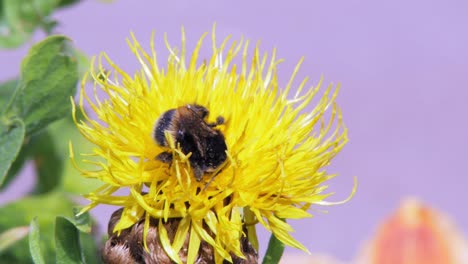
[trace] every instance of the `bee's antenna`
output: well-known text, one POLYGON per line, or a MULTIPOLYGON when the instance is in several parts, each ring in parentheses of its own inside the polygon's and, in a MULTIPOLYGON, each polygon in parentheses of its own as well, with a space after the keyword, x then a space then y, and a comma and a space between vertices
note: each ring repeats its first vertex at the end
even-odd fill
POLYGON ((218 116, 216 120, 216 122, 211 123, 207 124, 211 127, 215 127, 219 125, 221 125, 225 123, 225 121, 224 117, 220 116, 218 116))
POLYGON ((219 125, 221 125, 225 123, 225 121, 224 117, 220 116, 218 116, 216 120, 216 124, 219 125))

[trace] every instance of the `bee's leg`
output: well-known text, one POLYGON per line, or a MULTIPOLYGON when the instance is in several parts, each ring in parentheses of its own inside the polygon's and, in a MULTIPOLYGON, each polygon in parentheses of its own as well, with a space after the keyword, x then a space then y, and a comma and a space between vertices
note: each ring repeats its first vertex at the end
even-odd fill
POLYGON ((195 177, 198 182, 201 181, 203 175, 203 171, 200 167, 196 165, 192 165, 192 168, 194 172, 195 177))
POLYGON ((168 152, 162 152, 156 156, 155 159, 161 161, 161 162, 169 164, 168 170, 169 169, 171 169, 173 157, 172 153, 168 152))
POLYGON ((208 182, 203 189, 203 191, 205 191, 209 185, 210 184, 211 184, 217 175, 217 173, 215 176, 214 174, 208 182))
POLYGON ((216 126, 224 124, 225 122, 224 118, 222 116, 218 116, 216 120, 216 122, 208 124, 211 127, 216 127, 216 126))
POLYGON ((173 159, 172 153, 168 152, 162 152, 156 156, 155 159, 165 163, 169 163, 170 164, 172 163, 172 159, 173 159))

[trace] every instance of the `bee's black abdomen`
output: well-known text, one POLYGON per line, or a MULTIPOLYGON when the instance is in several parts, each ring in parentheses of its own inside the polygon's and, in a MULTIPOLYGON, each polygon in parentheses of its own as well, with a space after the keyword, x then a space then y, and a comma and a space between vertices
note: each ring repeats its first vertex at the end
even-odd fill
POLYGON ((204 162, 206 166, 213 169, 219 166, 225 161, 227 157, 226 152, 227 148, 224 137, 221 132, 217 131, 217 135, 207 138, 206 145, 206 154, 204 162))
POLYGON ((172 124, 172 121, 175 114, 175 109, 172 109, 167 111, 160 117, 161 118, 157 121, 154 133, 154 137, 157 143, 162 146, 168 146, 165 135, 165 131, 169 130, 172 124))

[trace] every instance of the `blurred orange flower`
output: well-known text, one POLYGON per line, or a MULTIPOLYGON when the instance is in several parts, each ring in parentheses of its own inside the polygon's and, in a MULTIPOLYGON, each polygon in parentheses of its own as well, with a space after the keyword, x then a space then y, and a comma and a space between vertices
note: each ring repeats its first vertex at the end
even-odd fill
POLYGON ((468 244, 461 234, 447 217, 441 213, 415 199, 405 199, 399 209, 382 223, 378 229, 376 235, 365 249, 363 253, 356 263, 363 264, 453 264, 468 263, 468 244))

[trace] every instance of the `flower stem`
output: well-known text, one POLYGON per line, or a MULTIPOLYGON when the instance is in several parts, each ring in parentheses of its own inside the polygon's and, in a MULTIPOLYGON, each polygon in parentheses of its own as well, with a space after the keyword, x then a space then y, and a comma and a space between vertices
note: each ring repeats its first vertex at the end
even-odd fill
POLYGON ((251 211, 249 207, 245 207, 244 210, 244 214, 245 220, 247 224, 246 225, 248 236, 248 238, 250 242, 256 251, 258 252, 259 248, 258 238, 256 232, 256 225, 255 225, 257 221, 255 216, 253 212, 251 211))
POLYGON ((274 234, 272 234, 270 238, 267 250, 264 258, 262 264, 275 264, 279 263, 280 260, 284 251, 285 246, 282 242, 278 240, 274 234))

